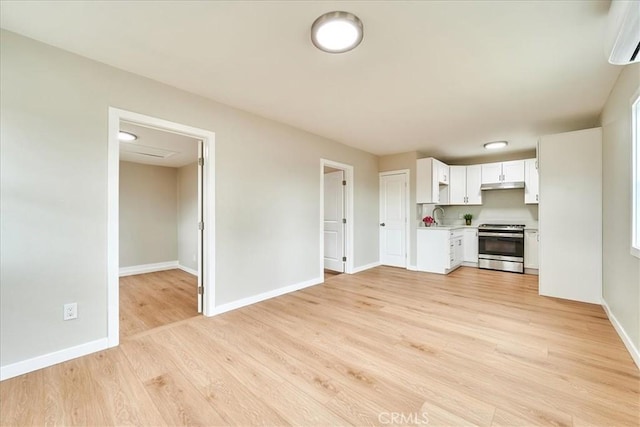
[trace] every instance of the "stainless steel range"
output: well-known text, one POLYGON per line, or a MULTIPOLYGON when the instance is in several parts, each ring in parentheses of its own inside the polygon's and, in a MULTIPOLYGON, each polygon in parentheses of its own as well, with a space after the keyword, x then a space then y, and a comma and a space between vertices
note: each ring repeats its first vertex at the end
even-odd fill
POLYGON ((478 246, 479 250, 478 255, 479 260, 478 264, 478 268, 497 270, 520 273, 524 273, 524 225, 481 224, 478 229, 478 246))

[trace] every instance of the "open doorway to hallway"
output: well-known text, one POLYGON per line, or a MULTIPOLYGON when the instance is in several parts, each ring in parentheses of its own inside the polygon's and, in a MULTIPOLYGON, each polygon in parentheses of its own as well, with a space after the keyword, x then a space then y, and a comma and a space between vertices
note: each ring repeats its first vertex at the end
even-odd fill
POLYGON ((126 338, 154 328, 186 319, 198 315, 202 307, 198 286, 201 268, 199 253, 201 249, 199 220, 202 203, 202 185, 198 162, 201 142, 195 138, 120 120, 120 129, 123 133, 119 143, 119 253, 120 337, 126 338))
POLYGON ((343 273, 352 273, 353 267, 353 166, 322 159, 321 164, 321 249, 321 273, 326 281, 343 273))

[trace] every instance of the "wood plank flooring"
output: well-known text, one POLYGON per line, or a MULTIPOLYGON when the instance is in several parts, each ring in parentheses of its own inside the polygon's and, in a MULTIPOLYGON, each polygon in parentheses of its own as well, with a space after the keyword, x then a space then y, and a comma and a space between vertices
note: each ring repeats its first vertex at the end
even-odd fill
POLYGON ((320 285, 210 318, 195 317, 125 339, 120 346, 0 383, 0 425, 323 425, 537 426, 639 426, 640 374, 600 306, 537 296, 537 277, 465 268, 444 276, 380 267, 354 275, 341 274, 320 285))
POLYGON ((198 315, 197 310, 197 277, 178 269, 121 277, 120 282, 120 337, 125 338, 165 325, 184 320, 198 315))

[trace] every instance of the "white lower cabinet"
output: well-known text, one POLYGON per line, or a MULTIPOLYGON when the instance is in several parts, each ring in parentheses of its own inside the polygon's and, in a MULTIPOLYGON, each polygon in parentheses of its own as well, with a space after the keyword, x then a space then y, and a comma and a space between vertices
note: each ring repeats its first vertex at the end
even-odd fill
POLYGON ((464 240, 463 244, 464 250, 463 262, 475 264, 477 267, 478 259, 478 228, 465 228, 464 231, 464 240))
POLYGON ((525 230, 524 245, 524 265, 525 269, 539 269, 539 241, 538 237, 539 235, 537 230, 525 230))
POLYGON ((443 274, 447 274, 462 264, 464 256, 464 238, 463 229, 429 229, 419 228, 417 238, 417 270, 420 271, 443 274))

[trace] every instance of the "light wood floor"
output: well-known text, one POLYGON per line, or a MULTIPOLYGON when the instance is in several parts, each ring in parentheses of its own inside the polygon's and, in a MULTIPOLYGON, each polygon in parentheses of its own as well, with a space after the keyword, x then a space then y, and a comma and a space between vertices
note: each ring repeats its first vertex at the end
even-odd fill
POLYGON ((354 275, 340 275, 320 285, 211 318, 196 317, 123 340, 121 346, 2 382, 0 388, 2 425, 62 424, 67 425, 331 425, 402 424, 508 426, 558 425, 639 426, 640 374, 599 306, 537 296, 537 277, 463 268, 444 276, 380 267, 354 275))
POLYGON ((120 334, 121 338, 129 337, 151 329, 197 316, 197 277, 178 269, 123 277, 120 280, 120 334))
POLYGON ((324 279, 325 283, 326 281, 342 274, 344 274, 339 272, 338 272, 326 269, 324 271, 324 279))

